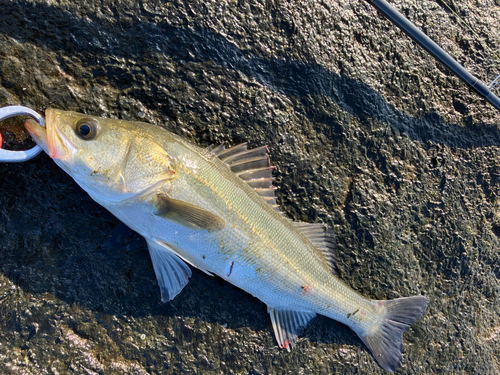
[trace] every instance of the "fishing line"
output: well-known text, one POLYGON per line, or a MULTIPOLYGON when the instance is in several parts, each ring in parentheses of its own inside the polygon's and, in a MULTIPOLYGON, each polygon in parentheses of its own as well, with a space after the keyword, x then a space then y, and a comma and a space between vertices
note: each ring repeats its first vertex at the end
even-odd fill
POLYGON ((398 27, 442 64, 453 72, 466 83, 482 96, 500 112, 500 99, 490 90, 491 89, 469 72, 418 28, 385 0, 364 0, 374 7, 398 27))
MULTIPOLYGON (((476 33, 471 24, 467 23, 464 18, 461 17, 448 3, 443 0, 439 0, 452 14, 456 16, 459 21, 464 24, 477 39, 479 41, 481 39, 478 33, 476 33)), ((489 54, 493 56, 493 60, 495 59, 500 58, 500 50, 496 52, 491 49, 486 43, 481 43, 481 46, 486 49, 489 54)), ((487 85, 490 89, 495 88, 500 84, 500 75, 498 75, 492 82, 487 85)), ((473 17, 474 13, 466 3, 462 3, 459 5, 466 7, 469 13, 470 17, 473 17)), ((458 7, 454 4, 451 4, 456 8, 458 7)), ((494 36, 498 39, 500 39, 497 35, 494 36)))
POLYGON ((488 86, 488 87, 493 88, 494 88, 499 85, 500 85, 500 75, 496 77, 488 86))

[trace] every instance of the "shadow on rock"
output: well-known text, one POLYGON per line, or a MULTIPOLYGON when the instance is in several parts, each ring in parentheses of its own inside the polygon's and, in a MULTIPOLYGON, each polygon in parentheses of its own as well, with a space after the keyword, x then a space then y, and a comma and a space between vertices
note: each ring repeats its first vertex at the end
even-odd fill
MULTIPOLYGON (((162 60, 166 59, 184 67, 192 63, 204 63, 208 74, 222 70, 230 78, 233 71, 252 79, 274 91, 296 98, 317 95, 328 97, 343 110, 360 119, 373 118, 386 123, 416 141, 440 143, 453 147, 465 148, 500 145, 500 132, 496 125, 488 124, 478 124, 471 128, 448 123, 435 113, 426 113, 421 117, 411 117, 387 104, 383 97, 366 84, 324 69, 321 65, 282 58, 271 59, 258 56, 250 50, 241 50, 223 36, 200 28, 179 28, 168 25, 160 14, 154 14, 141 7, 142 19, 130 18, 111 22, 102 17, 90 14, 83 18, 52 6, 20 2, 2 2, 3 11, 0 17, 0 31, 16 39, 33 41, 58 54, 58 61, 63 70, 72 73, 71 59, 78 59, 88 68, 92 77, 76 77, 82 80, 89 78, 97 79, 101 78, 126 94, 141 100, 148 108, 158 111, 169 118, 175 119, 178 113, 176 100, 168 94, 176 88, 168 86, 172 76, 181 77, 189 84, 196 86, 200 77, 189 77, 184 69, 173 72, 171 65, 162 60), (15 18, 26 19, 25 28, 18 28, 15 18)), ((195 108, 197 114, 205 112, 203 108, 195 108)))

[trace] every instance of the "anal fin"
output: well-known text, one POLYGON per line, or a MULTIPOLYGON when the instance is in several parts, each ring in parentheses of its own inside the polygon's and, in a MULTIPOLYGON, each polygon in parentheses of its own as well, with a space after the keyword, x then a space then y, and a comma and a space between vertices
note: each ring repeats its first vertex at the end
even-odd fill
POLYGON ((162 302, 167 302, 173 299, 176 295, 180 293, 184 286, 188 283, 191 272, 189 266, 174 253, 154 242, 148 240, 147 242, 149 251, 161 293, 161 298, 162 302))
POLYGON ((303 329, 317 314, 310 312, 304 312, 285 310, 279 310, 269 307, 268 308, 268 312, 269 312, 273 329, 276 339, 280 348, 284 348, 290 351, 290 347, 292 347, 303 329))

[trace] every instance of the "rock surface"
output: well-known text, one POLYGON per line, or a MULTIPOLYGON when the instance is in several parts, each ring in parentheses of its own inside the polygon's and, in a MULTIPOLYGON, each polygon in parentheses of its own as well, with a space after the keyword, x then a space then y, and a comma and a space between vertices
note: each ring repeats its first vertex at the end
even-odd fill
MULTIPOLYGON (((500 114, 363 1, 209 0, 0 1, 0 105, 21 104, 41 112, 48 107, 159 124, 203 146, 215 143, 268 145, 275 165, 280 206, 294 220, 326 223, 334 227, 338 243, 338 267, 341 278, 364 295, 378 300, 425 293, 432 300, 423 318, 404 334, 404 358, 398 373, 500 374, 500 147, 500 114)), ((159 292, 145 242, 94 202, 45 155, 23 164, 0 164, 0 370, 1 374, 383 374, 356 334, 344 326, 321 316, 310 323, 292 353, 277 349, 263 303, 229 284, 196 271, 186 289, 169 304, 160 304, 159 292)), ((392 4, 479 78, 490 83, 500 72, 500 1, 405 1, 392 4)))

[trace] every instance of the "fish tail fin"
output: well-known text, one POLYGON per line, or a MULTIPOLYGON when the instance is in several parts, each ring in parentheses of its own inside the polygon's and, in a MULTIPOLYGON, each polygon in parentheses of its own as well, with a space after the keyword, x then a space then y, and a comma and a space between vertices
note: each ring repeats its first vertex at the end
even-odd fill
POLYGON ((384 301, 373 301, 381 315, 377 325, 365 332, 359 335, 374 357, 380 366, 384 369, 391 372, 398 368, 402 359, 402 336, 404 332, 412 324, 418 320, 424 312, 429 302, 428 298, 424 296, 415 296, 384 301))

